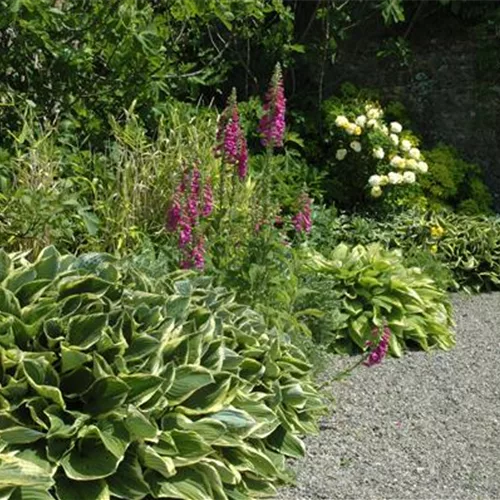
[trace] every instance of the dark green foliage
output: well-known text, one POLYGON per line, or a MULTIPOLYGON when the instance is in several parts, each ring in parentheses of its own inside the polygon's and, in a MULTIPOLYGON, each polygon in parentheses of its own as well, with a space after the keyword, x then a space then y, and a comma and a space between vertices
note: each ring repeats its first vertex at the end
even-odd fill
POLYGON ((256 312, 235 302, 232 292, 213 286, 210 278, 184 275, 151 280, 134 267, 121 267, 111 256, 95 253, 78 258, 60 254, 49 246, 32 265, 19 254, 9 256, 0 250, 0 399, 4 411, 0 424, 0 489, 14 495, 48 499, 105 498, 143 499, 148 498, 224 499, 253 498, 264 490, 273 495, 275 484, 291 479, 284 458, 301 456, 304 450, 299 435, 317 431, 316 418, 325 408, 310 379, 310 367, 302 353, 285 339, 282 331, 269 330, 256 312))
POLYGON ((491 212, 492 196, 482 179, 481 169, 476 165, 469 163, 462 159, 457 151, 452 147, 441 144, 430 150, 424 152, 430 167, 428 175, 422 178, 421 183, 424 193, 429 200, 431 204, 444 204, 456 209, 460 212, 472 215, 480 213, 487 213, 491 212))

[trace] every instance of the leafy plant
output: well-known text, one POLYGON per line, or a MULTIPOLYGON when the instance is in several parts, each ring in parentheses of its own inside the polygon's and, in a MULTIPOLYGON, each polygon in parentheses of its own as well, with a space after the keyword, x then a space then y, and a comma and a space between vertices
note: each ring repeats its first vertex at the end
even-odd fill
POLYGON ((451 271, 459 286, 475 291, 500 289, 500 219, 496 217, 462 215, 451 212, 443 212, 439 214, 428 214, 426 221, 426 239, 427 245, 433 247, 435 254, 451 271), (443 232, 438 236, 432 236, 432 228, 441 227, 443 232))
POLYGON ((482 173, 479 167, 462 159, 457 151, 452 147, 441 144, 431 150, 425 152, 426 157, 432 166, 428 176, 422 179, 422 187, 425 194, 429 199, 431 203, 447 205, 469 215, 481 213, 490 213, 492 201, 491 194, 482 179, 482 173))
POLYGON ((0 422, 0 490, 5 498, 35 497, 40 499, 119 498, 130 500, 147 498, 238 499, 273 495, 275 484, 291 479, 284 458, 302 456, 304 448, 298 435, 316 431, 316 416, 323 411, 323 404, 311 381, 310 368, 303 355, 276 330, 269 330, 256 312, 235 302, 232 293, 211 284, 210 278, 180 274, 154 282, 132 266, 122 266, 106 254, 88 254, 78 258, 60 254, 52 247, 47 247, 33 264, 26 261, 26 254, 0 254, 0 400, 2 407, 0 422))
POLYGON ((322 304, 328 315, 323 318, 322 329, 311 327, 318 341, 326 344, 336 352, 348 353, 365 350, 374 326, 382 327, 385 320, 392 333, 390 343, 390 352, 399 357, 405 348, 417 346, 425 350, 435 347, 448 350, 455 344, 452 330, 451 306, 445 292, 438 289, 432 281, 419 268, 405 268, 400 251, 386 251, 380 244, 360 245, 353 247, 340 243, 327 257, 311 251, 304 256, 304 268, 308 276, 307 285, 315 291, 314 304, 322 304), (325 325, 326 317, 331 323, 325 325))

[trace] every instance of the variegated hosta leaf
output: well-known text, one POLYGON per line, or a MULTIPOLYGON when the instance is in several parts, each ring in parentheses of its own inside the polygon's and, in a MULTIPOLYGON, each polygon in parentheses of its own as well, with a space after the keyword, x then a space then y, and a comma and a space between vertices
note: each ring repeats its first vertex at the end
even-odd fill
POLYGON ((312 385, 309 366, 303 354, 275 330, 269 331, 259 315, 245 306, 235 303, 233 293, 213 286, 209 277, 190 277, 178 272, 177 278, 157 280, 143 276, 139 270, 120 266, 110 257, 99 253, 81 257, 61 256, 50 246, 31 265, 24 256, 9 256, 0 250, 0 498, 40 500, 104 500, 114 498, 133 500, 156 498, 205 499, 259 498, 274 493, 274 485, 289 479, 284 457, 298 457, 304 452, 298 434, 316 431, 316 419, 323 411, 322 401, 312 385))

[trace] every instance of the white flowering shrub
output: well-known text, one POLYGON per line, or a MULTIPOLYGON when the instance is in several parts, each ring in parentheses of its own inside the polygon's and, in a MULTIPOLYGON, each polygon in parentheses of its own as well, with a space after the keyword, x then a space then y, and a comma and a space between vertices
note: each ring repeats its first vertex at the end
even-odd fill
POLYGON ((395 186, 415 183, 418 175, 428 172, 428 166, 416 144, 404 134, 402 125, 397 122, 385 123, 383 110, 377 105, 373 103, 367 103, 364 107, 365 112, 357 115, 353 112, 349 117, 342 114, 336 115, 335 124, 340 133, 339 144, 336 154, 337 161, 349 161, 353 157, 353 163, 368 162, 372 174, 366 180, 366 185, 370 190, 371 196, 375 198, 382 196, 385 190, 395 186))
POLYGON ((328 161, 330 175, 338 178, 331 181, 340 197, 345 199, 349 204, 364 203, 375 198, 388 197, 391 203, 400 198, 406 199, 419 196, 420 192, 418 185, 419 177, 428 172, 428 166, 422 153, 418 147, 418 140, 409 130, 405 130, 399 122, 385 120, 383 109, 375 102, 353 100, 347 104, 343 101, 331 100, 326 108, 327 140, 331 147, 331 157, 328 161))

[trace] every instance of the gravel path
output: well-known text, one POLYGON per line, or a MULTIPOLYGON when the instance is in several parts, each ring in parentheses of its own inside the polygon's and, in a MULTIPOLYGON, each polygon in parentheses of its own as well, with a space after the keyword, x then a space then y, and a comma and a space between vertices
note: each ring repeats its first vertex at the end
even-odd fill
POLYGON ((381 365, 370 368, 360 367, 347 379, 333 385, 333 394, 336 398, 335 411, 323 421, 322 434, 307 440, 307 457, 294 465, 298 473, 297 487, 280 491, 280 500, 354 499, 404 500, 500 499, 500 294, 453 298, 457 328, 457 347, 449 352, 411 352, 402 359, 388 359, 381 365))

